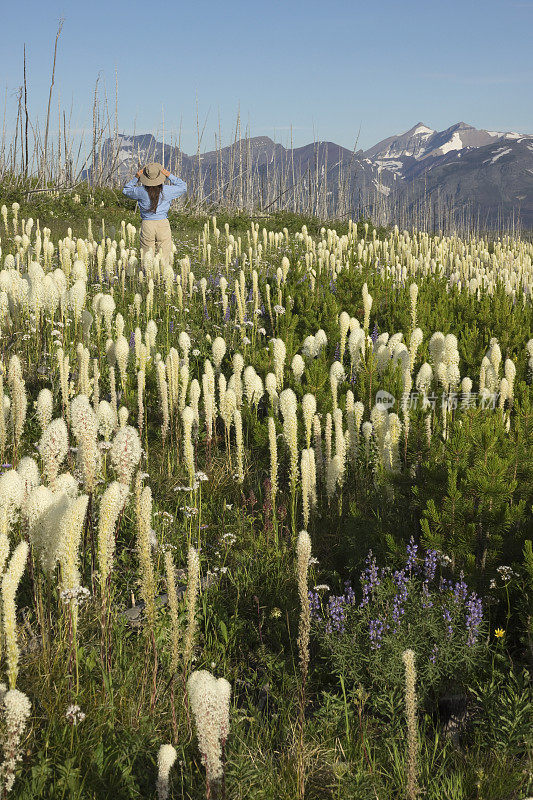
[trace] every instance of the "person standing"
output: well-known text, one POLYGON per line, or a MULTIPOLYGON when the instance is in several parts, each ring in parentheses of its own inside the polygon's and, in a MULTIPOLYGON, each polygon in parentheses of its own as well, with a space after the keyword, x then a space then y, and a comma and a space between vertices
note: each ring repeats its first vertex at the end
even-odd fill
POLYGON ((173 175, 160 164, 156 162, 152 162, 139 169, 135 177, 126 183, 123 189, 123 194, 137 201, 139 207, 141 219, 140 242, 142 256, 150 249, 154 254, 159 251, 168 264, 172 250, 172 239, 168 214, 172 200, 178 198, 188 190, 185 182, 173 175), (169 184, 164 186, 165 178, 169 178, 169 184), (137 179, 142 185, 137 185, 137 179))

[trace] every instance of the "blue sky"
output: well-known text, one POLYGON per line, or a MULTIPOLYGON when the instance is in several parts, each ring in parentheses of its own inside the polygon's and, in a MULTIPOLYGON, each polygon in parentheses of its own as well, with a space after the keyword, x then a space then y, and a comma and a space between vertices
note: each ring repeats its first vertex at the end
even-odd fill
POLYGON ((287 144, 292 126, 295 146, 317 139, 334 141, 347 147, 366 147, 391 134, 403 132, 420 120, 439 131, 460 120, 486 129, 533 132, 533 67, 531 63, 531 31, 533 27, 533 0, 447 0, 361 2, 342 0, 268 0, 262 3, 241 0, 151 3, 119 0, 5 2, 1 26, 11 34, 3 37, 0 74, 2 95, 7 90, 8 123, 12 124, 16 90, 22 81, 22 51, 26 42, 30 114, 45 118, 54 38, 59 17, 66 19, 59 43, 51 127, 57 132, 57 102, 72 113, 71 128, 90 133, 93 89, 98 74, 113 106, 116 70, 119 79, 119 130, 161 134, 163 108, 167 140, 181 128, 184 152, 196 152, 196 102, 203 132, 202 149, 213 149, 220 121, 223 144, 231 142, 239 108, 243 132, 247 127, 252 135, 267 135, 287 144))

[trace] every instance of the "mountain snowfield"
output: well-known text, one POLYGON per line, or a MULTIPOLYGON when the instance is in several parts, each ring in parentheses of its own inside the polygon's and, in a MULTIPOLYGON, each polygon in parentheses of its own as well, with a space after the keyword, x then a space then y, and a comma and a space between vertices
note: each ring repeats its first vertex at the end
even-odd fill
POLYGON ((204 197, 212 195, 217 182, 224 187, 243 174, 254 176, 255 184, 253 188, 256 203, 262 205, 258 187, 269 180, 276 184, 276 174, 283 175, 286 209, 291 207, 291 181, 295 189, 307 181, 310 186, 318 182, 323 183, 328 198, 326 212, 334 215, 339 212, 338 204, 341 199, 352 215, 363 206, 371 213, 379 206, 381 215, 389 213, 393 222, 400 209, 407 214, 415 209, 440 208, 474 218, 483 225, 518 225, 523 228, 533 228, 533 134, 479 129, 461 121, 440 132, 422 122, 418 122, 410 130, 387 138, 367 149, 353 152, 332 142, 318 141, 291 150, 265 136, 237 140, 228 147, 189 156, 171 144, 159 142, 150 134, 109 139, 104 145, 100 164, 93 165, 85 175, 90 176, 95 166, 105 173, 111 166, 120 181, 130 177, 141 163, 152 160, 163 161, 168 168, 178 170, 193 188, 201 184, 204 197))

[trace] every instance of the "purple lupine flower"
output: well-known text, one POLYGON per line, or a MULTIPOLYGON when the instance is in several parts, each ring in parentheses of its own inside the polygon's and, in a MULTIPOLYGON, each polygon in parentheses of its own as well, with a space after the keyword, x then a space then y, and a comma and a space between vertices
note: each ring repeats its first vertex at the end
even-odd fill
POLYGON ((453 635, 452 620, 450 611, 445 607, 442 611, 442 615, 447 629, 447 633, 450 638, 453 635))
POLYGON ((345 627, 345 598, 342 596, 330 596, 328 602, 328 621, 326 625, 326 632, 331 634, 334 630, 337 633, 344 633, 345 627))
POLYGON ((369 625, 369 635, 372 649, 379 649, 381 646, 381 644, 385 627, 383 620, 380 618, 370 620, 369 625))
POLYGON ((129 342, 129 347, 130 349, 134 349, 135 345, 135 335, 133 331, 130 333, 129 342))
POLYGON ((404 570, 399 571, 395 571, 393 577, 398 588, 398 592, 394 597, 392 603, 392 619, 395 624, 394 632, 397 632, 401 617, 406 613, 403 605, 408 595, 408 579, 404 570))
POLYGON ((230 321, 230 305, 228 302, 226 309, 226 311, 224 317, 224 322, 227 323, 230 321))
POLYGON ((344 596, 347 605, 355 605, 355 593, 351 585, 350 581, 346 581, 344 585, 345 592, 344 596))
POLYGON ((437 551, 433 549, 428 549, 425 557, 423 570, 426 581, 429 582, 433 580, 435 576, 436 569, 437 563, 437 551))
POLYGON ((335 361, 339 361, 340 359, 340 343, 338 343, 335 350, 334 359, 335 361))
POLYGON ((246 303, 251 303, 253 300, 253 287, 250 287, 246 303))
POLYGON ((376 342, 379 334, 377 323, 375 323, 374 326, 371 336, 372 343, 374 346, 376 342))
POLYGON ((412 570, 416 563, 417 552, 418 550, 418 546, 415 542, 412 536, 407 547, 407 554, 406 569, 410 571, 412 570))
POLYGON ((309 590, 308 595, 310 605, 311 617, 314 618, 320 618, 320 600, 318 592, 309 590))
POLYGON ((433 646, 430 656, 430 659, 431 663, 435 664, 436 663, 438 651, 439 649, 436 643, 433 646))
POLYGON ((468 588, 464 580, 464 574, 461 570, 459 577, 459 581, 456 582, 453 591, 453 597, 455 602, 465 601, 468 593, 468 588))
POLYGON ((204 318, 207 320, 209 320, 209 315, 207 305, 204 305, 204 318))
POLYGON ((361 572, 360 580, 363 586, 363 595, 360 607, 368 604, 372 592, 380 583, 379 573, 375 557, 372 555, 372 551, 370 551, 366 560, 367 567, 361 572))
POLYGON ((472 593, 465 603, 466 609, 466 626, 468 634, 467 637, 467 645, 470 647, 474 645, 477 640, 478 635, 483 616, 482 600, 477 596, 475 592, 472 593))
POLYGON ((169 327, 170 332, 173 332, 174 328, 174 321, 172 320, 170 320, 169 327))

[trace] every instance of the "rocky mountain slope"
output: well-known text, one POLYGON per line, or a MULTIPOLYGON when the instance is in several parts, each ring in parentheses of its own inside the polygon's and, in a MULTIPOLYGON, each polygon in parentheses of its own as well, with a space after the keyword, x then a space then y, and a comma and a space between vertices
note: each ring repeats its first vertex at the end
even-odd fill
POLYGON ((404 133, 389 137, 367 149, 354 152, 330 142, 316 142, 290 150, 264 136, 240 140, 222 149, 191 156, 168 144, 163 145, 148 134, 105 141, 100 157, 87 173, 86 177, 107 172, 120 180, 132 176, 140 163, 152 160, 163 161, 168 168, 179 172, 205 198, 230 194, 237 205, 244 202, 262 207, 291 207, 303 202, 314 204, 307 209, 334 214, 361 210, 397 218, 400 209, 405 218, 432 210, 440 219, 448 215, 473 219, 483 226, 508 226, 517 224, 524 228, 533 228, 533 135, 477 129, 461 121, 442 131, 436 131, 420 122, 404 133))

